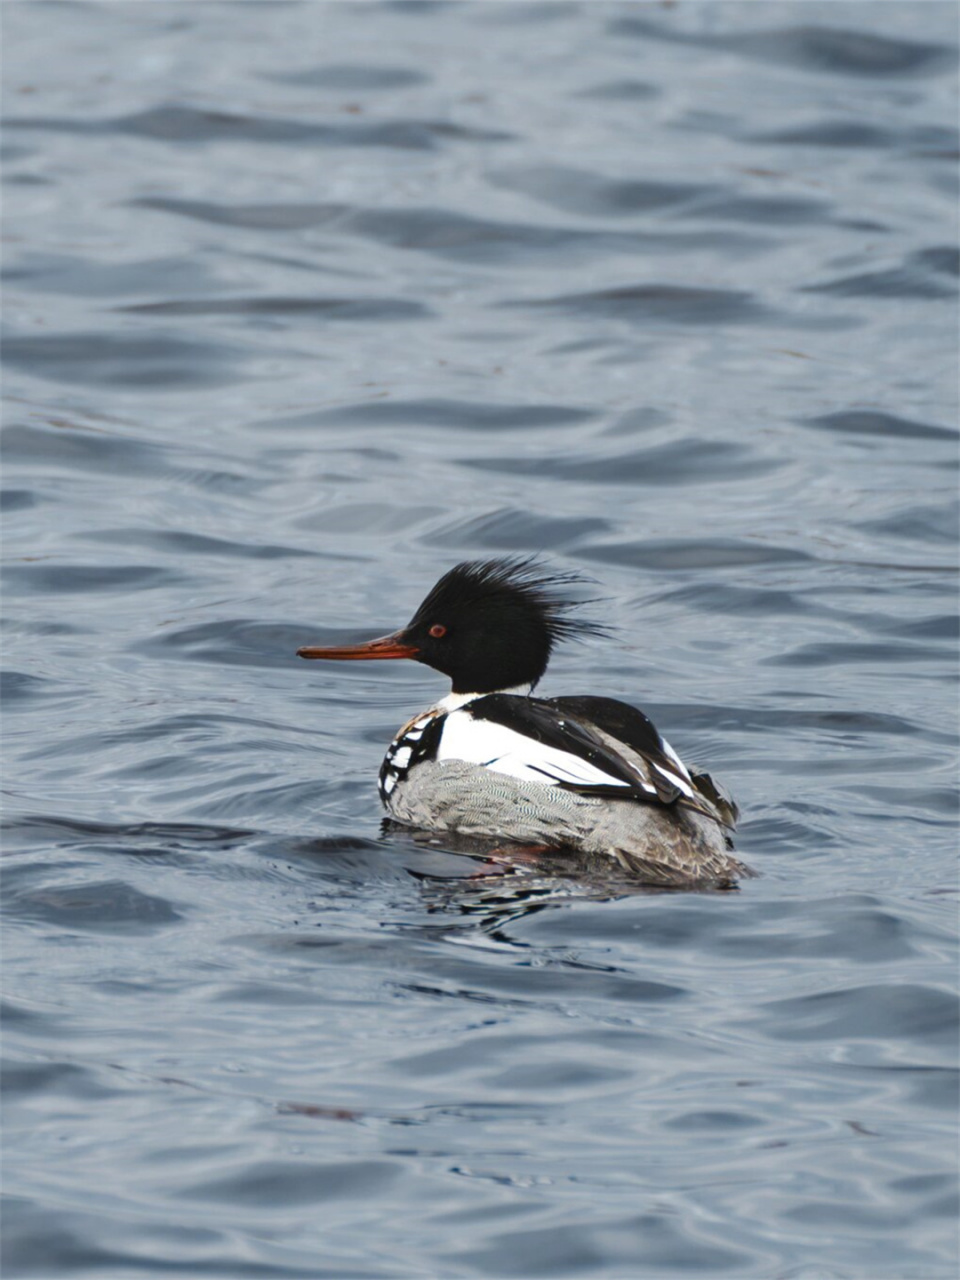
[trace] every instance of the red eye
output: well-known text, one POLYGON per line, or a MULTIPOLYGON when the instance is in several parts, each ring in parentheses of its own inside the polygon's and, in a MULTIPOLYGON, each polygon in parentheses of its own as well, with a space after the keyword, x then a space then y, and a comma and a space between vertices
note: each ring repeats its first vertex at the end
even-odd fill
POLYGON ((443 624, 435 624, 429 628, 429 634, 431 637, 439 639, 446 635, 447 629, 443 624))

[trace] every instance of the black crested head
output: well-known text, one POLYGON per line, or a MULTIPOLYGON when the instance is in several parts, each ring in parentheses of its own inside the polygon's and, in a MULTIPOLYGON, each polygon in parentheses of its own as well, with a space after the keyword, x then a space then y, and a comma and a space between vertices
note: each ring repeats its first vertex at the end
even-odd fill
POLYGON ((563 640, 607 633, 607 627, 568 615, 580 604, 563 593, 586 580, 576 573, 551 572, 534 558, 511 557, 481 562, 466 562, 456 565, 437 582, 403 632, 404 639, 417 647, 416 659, 450 676, 454 693, 485 693, 537 683, 547 667, 554 645, 563 640))

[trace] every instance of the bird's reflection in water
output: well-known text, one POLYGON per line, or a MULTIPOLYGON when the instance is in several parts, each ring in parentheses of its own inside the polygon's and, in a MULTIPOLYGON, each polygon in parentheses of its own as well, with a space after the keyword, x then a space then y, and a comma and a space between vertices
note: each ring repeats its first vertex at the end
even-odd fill
MULTIPOLYGON (((470 922, 495 938, 499 928, 552 906, 566 905, 573 901, 597 901, 662 892, 622 874, 605 859, 586 856, 567 849, 514 845, 494 838, 470 837, 452 833, 416 832, 385 819, 382 830, 395 841, 399 837, 418 853, 440 856, 442 867, 407 866, 408 873, 418 882, 428 913, 455 913, 472 918, 470 922), (460 872, 452 855, 465 864, 460 872)), ((501 940, 517 946, 516 940, 505 936, 501 940)))
POLYGON ((427 911, 431 913, 454 912, 471 918, 472 922, 496 939, 518 945, 515 939, 500 935, 499 931, 509 924, 534 914, 574 895, 556 878, 534 878, 508 871, 494 875, 475 877, 439 877, 411 870, 410 874, 418 881, 427 911))

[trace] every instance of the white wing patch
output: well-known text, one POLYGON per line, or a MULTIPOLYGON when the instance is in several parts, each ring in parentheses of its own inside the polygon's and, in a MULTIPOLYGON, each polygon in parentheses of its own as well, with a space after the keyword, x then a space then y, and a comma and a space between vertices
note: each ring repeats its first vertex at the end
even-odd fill
MULTIPOLYGON (((474 720, 468 711, 453 711, 447 715, 437 753, 437 760, 458 760, 477 764, 512 777, 553 785, 561 783, 589 786, 593 785, 620 786, 629 791, 631 784, 610 775, 576 755, 535 741, 524 735, 492 721, 474 720)), ((638 775, 637 784, 654 795, 654 790, 638 775)))
POLYGON ((650 761, 650 765, 677 787, 689 798, 694 799, 695 795, 693 784, 686 767, 676 752, 664 738, 660 737, 660 745, 663 753, 671 762, 677 766, 675 771, 667 769, 650 761))

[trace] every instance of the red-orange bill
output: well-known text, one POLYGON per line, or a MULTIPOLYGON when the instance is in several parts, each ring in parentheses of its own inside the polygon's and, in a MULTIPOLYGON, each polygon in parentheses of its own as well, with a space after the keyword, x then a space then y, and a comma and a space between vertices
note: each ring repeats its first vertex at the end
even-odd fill
POLYGON ((305 646, 297 649, 297 656, 306 659, 346 660, 368 660, 414 658, 419 652, 416 646, 407 642, 401 632, 355 645, 324 647, 305 646))

